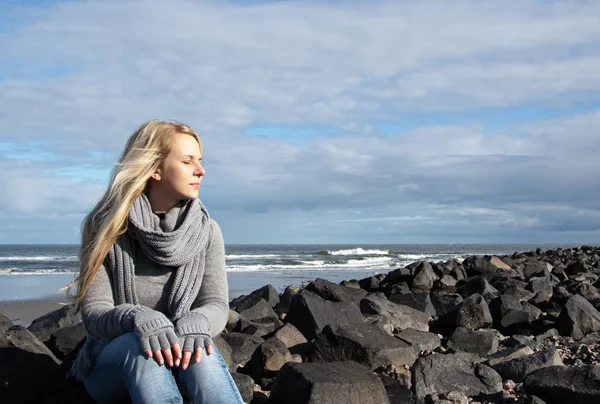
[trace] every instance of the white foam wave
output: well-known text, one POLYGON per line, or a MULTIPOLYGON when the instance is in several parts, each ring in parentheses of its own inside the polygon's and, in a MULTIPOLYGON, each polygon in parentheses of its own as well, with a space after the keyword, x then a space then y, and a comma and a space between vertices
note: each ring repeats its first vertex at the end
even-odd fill
POLYGON ((77 272, 62 270, 49 269, 49 270, 22 271, 11 271, 5 272, 0 269, 0 276, 19 276, 24 275, 28 276, 35 275, 73 275, 77 274, 77 272))
POLYGON ((0 257, 0 261, 77 261, 78 257, 76 256, 10 256, 6 257, 0 257))
POLYGON ((368 249, 366 250, 362 248, 356 248, 354 249, 332 250, 328 251, 328 255, 389 255, 389 250, 384 250, 368 249))
POLYGON ((318 271, 353 270, 376 269, 389 270, 393 260, 381 256, 376 258, 370 258, 359 260, 350 260, 344 263, 328 263, 324 261, 303 261, 302 265, 259 264, 251 265, 227 265, 227 272, 246 272, 269 271, 318 271))
POLYGON ((255 259, 270 258, 283 257, 287 257, 289 256, 284 256, 277 254, 227 254, 226 257, 228 259, 255 259))

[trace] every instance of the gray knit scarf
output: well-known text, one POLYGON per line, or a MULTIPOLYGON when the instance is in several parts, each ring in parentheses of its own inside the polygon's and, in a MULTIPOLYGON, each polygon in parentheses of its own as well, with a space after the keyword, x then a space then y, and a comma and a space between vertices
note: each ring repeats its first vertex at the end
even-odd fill
POLYGON ((204 271, 205 255, 209 229, 209 216, 207 211, 198 199, 186 200, 169 210, 162 221, 153 213, 146 194, 141 194, 134 202, 129 212, 129 230, 118 238, 109 252, 107 262, 113 276, 113 282, 116 292, 116 304, 138 304, 135 286, 135 266, 133 258, 138 247, 153 261, 164 266, 178 267, 168 301, 169 315, 174 322, 189 311, 200 289, 204 271))

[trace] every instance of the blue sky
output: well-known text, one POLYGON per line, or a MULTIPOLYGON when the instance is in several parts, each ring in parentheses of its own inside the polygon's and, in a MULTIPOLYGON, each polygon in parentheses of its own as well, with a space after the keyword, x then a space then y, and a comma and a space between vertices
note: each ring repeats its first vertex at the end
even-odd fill
POLYGON ((511 0, 501 2, 461 1, 196 1, 190 0, 14 1, 0 3, 0 243, 78 243, 81 220, 102 195, 112 168, 128 136, 144 121, 155 118, 177 119, 191 125, 203 138, 207 173, 200 197, 223 229, 226 243, 600 243, 600 132, 600 2, 511 0))

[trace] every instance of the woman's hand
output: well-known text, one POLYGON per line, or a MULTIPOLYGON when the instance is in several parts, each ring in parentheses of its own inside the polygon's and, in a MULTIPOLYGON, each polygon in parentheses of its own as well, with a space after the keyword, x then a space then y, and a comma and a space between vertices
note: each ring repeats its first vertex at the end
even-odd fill
POLYGON ((181 362, 181 366, 183 370, 187 369, 193 356, 194 363, 199 363, 202 358, 202 353, 205 348, 208 355, 212 354, 213 350, 210 337, 207 335, 190 335, 181 337, 184 341, 183 356, 181 362))
POLYGON ((182 354, 180 346, 178 342, 169 348, 154 351, 150 350, 145 351, 146 355, 150 358, 154 358, 161 367, 165 362, 171 367, 177 367, 180 365, 182 358, 182 354))
POLYGON ((138 335, 142 349, 149 358, 154 358, 161 367, 165 362, 172 367, 179 362, 182 357, 179 341, 172 324, 163 313, 151 309, 135 313, 134 322, 134 332, 138 335))

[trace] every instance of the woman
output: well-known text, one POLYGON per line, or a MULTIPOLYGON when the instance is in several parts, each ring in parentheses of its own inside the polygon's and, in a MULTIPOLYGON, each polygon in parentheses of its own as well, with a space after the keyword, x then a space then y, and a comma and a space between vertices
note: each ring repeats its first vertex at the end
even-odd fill
POLYGON ((104 196, 84 221, 82 238, 81 263, 76 300, 89 335, 71 371, 84 385, 94 400, 100 403, 112 403, 130 399, 135 403, 181 403, 181 391, 195 403, 242 403, 241 398, 222 357, 211 341, 226 325, 229 310, 223 239, 220 229, 197 198, 205 171, 201 164, 202 150, 200 139, 192 129, 182 123, 155 120, 142 125, 129 139, 104 196))

